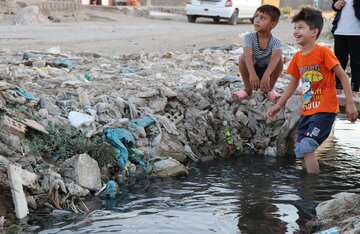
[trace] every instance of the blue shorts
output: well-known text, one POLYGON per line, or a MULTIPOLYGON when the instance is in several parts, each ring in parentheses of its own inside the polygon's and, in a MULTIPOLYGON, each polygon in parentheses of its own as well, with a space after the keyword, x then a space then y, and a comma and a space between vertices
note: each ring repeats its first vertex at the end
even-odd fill
POLYGON ((295 154, 297 158, 302 159, 304 154, 314 152, 318 146, 326 140, 329 135, 331 131, 336 117, 336 113, 318 113, 308 116, 301 116, 297 129, 297 137, 295 145, 295 154))
POLYGON ((267 68, 267 65, 263 66, 260 66, 255 64, 254 67, 256 73, 260 80, 262 79, 263 75, 265 72, 267 68))

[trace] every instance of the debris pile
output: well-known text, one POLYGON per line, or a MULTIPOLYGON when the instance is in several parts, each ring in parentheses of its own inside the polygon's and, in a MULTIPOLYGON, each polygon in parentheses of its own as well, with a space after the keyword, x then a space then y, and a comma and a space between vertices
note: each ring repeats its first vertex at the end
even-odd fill
MULTIPOLYGON (((7 163, 1 163, 0 172, 2 186, 10 190, 7 167, 12 164, 21 175, 26 172, 31 173, 32 182, 16 181, 28 188, 20 197, 26 200, 31 211, 44 206, 50 209, 67 209, 76 212, 89 212, 81 197, 91 194, 114 197, 119 190, 117 185, 134 177, 142 175, 164 176, 187 175, 187 163, 194 161, 202 161, 243 154, 282 156, 291 152, 293 130, 299 117, 299 97, 292 97, 284 109, 275 120, 266 119, 266 110, 274 104, 260 92, 254 92, 252 99, 238 103, 232 100, 231 93, 242 87, 242 82, 238 75, 238 58, 241 48, 226 47, 222 48, 212 47, 189 53, 141 53, 110 57, 92 53, 61 53, 60 48, 50 48, 48 52, 30 51, 14 54, 4 48, 0 53, 0 108, 1 115, 0 140, 0 159, 7 163)), ((289 79, 285 76, 279 79, 276 87, 280 93, 289 79)), ((18 218, 25 217, 29 211, 21 206, 17 213, 18 218)), ((11 191, 14 198, 17 192, 11 191)))

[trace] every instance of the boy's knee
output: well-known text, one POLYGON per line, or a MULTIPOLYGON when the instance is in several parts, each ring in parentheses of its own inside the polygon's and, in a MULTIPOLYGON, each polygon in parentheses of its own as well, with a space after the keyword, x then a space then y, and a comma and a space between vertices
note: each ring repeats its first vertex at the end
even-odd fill
POLYGON ((302 139, 301 140, 300 142, 296 142, 295 147, 295 152, 296 158, 300 159, 303 158, 304 154, 313 152, 317 149, 319 145, 317 141, 311 138, 307 137, 306 137, 302 139))

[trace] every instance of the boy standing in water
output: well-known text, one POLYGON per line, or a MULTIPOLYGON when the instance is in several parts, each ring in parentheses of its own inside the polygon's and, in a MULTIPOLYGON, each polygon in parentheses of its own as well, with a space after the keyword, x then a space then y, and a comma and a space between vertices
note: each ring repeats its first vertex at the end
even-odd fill
POLYGON ((297 44, 301 46, 301 50, 296 53, 290 63, 287 72, 292 76, 289 84, 285 90, 282 96, 274 106, 268 110, 267 114, 269 118, 274 118, 297 88, 300 80, 302 91, 301 99, 302 103, 301 117, 299 122, 296 142, 295 147, 295 154, 298 159, 301 159, 308 173, 319 174, 319 165, 314 152, 319 145, 328 137, 331 131, 336 115, 339 110, 335 84, 336 82, 335 75, 339 78, 346 96, 346 111, 348 119, 352 122, 357 121, 358 113, 354 103, 348 76, 341 67, 339 61, 333 53, 328 47, 318 45, 316 41, 320 34, 323 27, 323 18, 320 11, 310 8, 304 8, 293 18, 294 28, 294 36, 297 44))
POLYGON ((263 5, 257 9, 254 19, 254 26, 255 32, 247 34, 244 38, 244 52, 239 59, 239 70, 244 83, 244 89, 233 93, 232 97, 233 97, 235 101, 240 101, 244 99, 248 99, 252 94, 252 90, 260 90, 265 93, 266 97, 274 102, 281 96, 273 88, 277 79, 280 76, 283 69, 282 51, 281 41, 272 35, 271 31, 277 24, 281 13, 277 7, 270 5, 263 5))

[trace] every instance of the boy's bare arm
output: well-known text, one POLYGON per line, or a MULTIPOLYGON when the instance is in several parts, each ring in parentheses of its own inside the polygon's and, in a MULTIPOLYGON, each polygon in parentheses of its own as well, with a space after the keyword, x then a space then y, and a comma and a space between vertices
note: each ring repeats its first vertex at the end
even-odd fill
POLYGON ((267 115, 270 119, 274 118, 276 114, 280 111, 281 107, 285 105, 287 101, 293 94, 296 90, 298 86, 299 82, 299 79, 292 77, 291 78, 290 83, 289 83, 285 89, 285 90, 281 97, 274 106, 267 111, 267 115))
POLYGON ((260 88, 260 80, 256 73, 254 66, 253 59, 253 55, 252 48, 244 48, 244 52, 245 62, 247 69, 249 73, 249 77, 251 88, 254 90, 256 90, 260 88))
POLYGON ((270 91, 270 76, 276 68, 281 58, 282 54, 282 50, 273 50, 271 56, 266 71, 265 71, 261 81, 260 87, 263 92, 267 92, 270 91))
POLYGON ((277 66, 281 58, 282 54, 282 50, 274 50, 271 55, 268 66, 264 74, 264 75, 266 74, 270 76, 277 66))
POLYGON ((256 74, 256 72, 254 66, 253 59, 253 55, 252 48, 244 48, 244 53, 245 63, 250 76, 256 74))
POLYGON ((345 72, 339 64, 332 68, 336 75, 339 79, 341 83, 345 94, 346 100, 346 113, 348 118, 351 122, 355 122, 357 120, 358 116, 358 112, 353 99, 349 78, 345 72))

